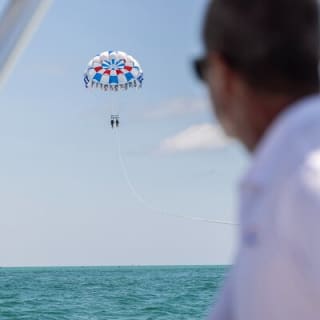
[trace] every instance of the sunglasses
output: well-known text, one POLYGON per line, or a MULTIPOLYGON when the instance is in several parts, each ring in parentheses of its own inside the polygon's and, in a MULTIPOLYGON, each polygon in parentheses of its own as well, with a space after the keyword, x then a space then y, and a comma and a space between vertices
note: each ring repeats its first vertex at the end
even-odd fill
MULTIPOLYGON (((205 56, 198 58, 193 61, 193 67, 196 77, 201 81, 206 82, 207 78, 207 72, 209 64, 208 63, 208 56, 205 56)), ((230 55, 226 54, 221 54, 221 55, 226 63, 231 67, 235 69, 239 68, 239 64, 235 58, 230 55)))
POLYGON ((206 71, 208 63, 207 62, 207 58, 205 57, 201 57, 196 59, 193 61, 193 67, 196 77, 201 81, 205 81, 206 79, 206 71))

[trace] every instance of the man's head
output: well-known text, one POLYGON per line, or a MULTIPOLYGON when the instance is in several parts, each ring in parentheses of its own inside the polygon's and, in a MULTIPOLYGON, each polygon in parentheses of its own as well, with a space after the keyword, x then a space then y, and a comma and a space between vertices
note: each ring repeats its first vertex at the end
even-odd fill
POLYGON ((320 45, 318 6, 317 0, 212 0, 209 5, 204 26, 204 41, 207 54, 199 67, 200 71, 207 82, 213 99, 217 116, 228 134, 236 137, 242 141, 249 149, 253 149, 274 118, 291 102, 301 97, 318 91, 319 85, 318 64, 320 45))

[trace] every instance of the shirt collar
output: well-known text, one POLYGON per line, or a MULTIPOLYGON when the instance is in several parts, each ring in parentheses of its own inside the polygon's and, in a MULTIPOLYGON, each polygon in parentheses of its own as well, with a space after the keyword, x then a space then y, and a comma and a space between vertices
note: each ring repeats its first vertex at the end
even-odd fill
POLYGON ((275 119, 262 138, 254 152, 252 162, 247 172, 241 181, 241 187, 257 190, 264 189, 269 182, 273 178, 272 174, 276 165, 275 161, 271 161, 274 159, 278 156, 280 156, 287 152, 284 149, 289 140, 287 139, 294 139, 294 135, 301 134, 297 129, 306 121, 314 116, 315 111, 319 117, 320 115, 320 94, 308 96, 293 103, 275 119), (317 104, 319 108, 314 108, 317 104))

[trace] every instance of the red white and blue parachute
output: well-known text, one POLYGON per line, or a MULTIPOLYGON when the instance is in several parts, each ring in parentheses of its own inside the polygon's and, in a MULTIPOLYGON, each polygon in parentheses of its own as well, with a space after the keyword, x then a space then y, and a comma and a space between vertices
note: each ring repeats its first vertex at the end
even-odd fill
POLYGON ((88 66, 84 74, 84 80, 86 87, 94 86, 102 89, 106 91, 109 90, 113 91, 126 90, 129 88, 139 88, 142 86, 143 78, 143 72, 140 65, 136 59, 122 51, 106 51, 97 55, 89 61, 88 66))

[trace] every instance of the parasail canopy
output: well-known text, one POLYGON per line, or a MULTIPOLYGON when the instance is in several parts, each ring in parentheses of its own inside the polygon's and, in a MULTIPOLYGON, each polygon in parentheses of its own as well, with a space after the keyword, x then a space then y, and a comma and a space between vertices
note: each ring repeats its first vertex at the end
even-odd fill
POLYGON ((143 78, 143 72, 140 65, 136 59, 124 52, 120 51, 106 51, 97 55, 89 61, 88 66, 84 74, 84 80, 86 87, 90 86, 100 88, 106 91, 110 90, 113 91, 126 90, 129 88, 139 88, 142 86, 143 78))

